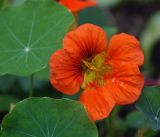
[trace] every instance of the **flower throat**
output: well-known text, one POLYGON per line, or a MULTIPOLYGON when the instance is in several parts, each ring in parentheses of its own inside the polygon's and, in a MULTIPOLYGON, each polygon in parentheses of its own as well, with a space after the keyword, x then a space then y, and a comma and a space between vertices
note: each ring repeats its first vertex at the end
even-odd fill
POLYGON ((102 86, 106 84, 105 83, 103 79, 105 73, 111 70, 112 69, 110 65, 106 64, 105 63, 106 58, 106 54, 107 53, 103 52, 99 54, 98 54, 92 58, 88 58, 83 60, 82 63, 83 70, 84 74, 84 80, 82 86, 82 88, 84 88, 89 84, 93 82, 94 82, 98 85, 102 86))

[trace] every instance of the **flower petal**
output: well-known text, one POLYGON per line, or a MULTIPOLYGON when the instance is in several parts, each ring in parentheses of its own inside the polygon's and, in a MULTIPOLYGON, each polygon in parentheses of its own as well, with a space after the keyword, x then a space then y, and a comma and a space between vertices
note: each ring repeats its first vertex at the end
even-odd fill
POLYGON ((82 0, 59 0, 59 2, 69 9, 72 11, 70 12, 76 13, 81 10, 87 7, 96 6, 97 5, 96 2, 94 2, 90 0, 80 1, 82 0))
POLYGON ((142 49, 141 49, 139 41, 133 36, 123 33, 115 35, 111 38, 108 50, 108 53, 112 61, 125 62, 133 62, 137 64, 139 66, 141 66, 143 64, 144 60, 144 55, 142 49))
POLYGON ((110 79, 106 74, 106 81, 107 85, 106 87, 112 94, 116 102, 116 104, 120 105, 124 105, 134 103, 139 97, 141 93, 142 89, 144 85, 144 78, 142 74, 141 74, 137 65, 129 63, 128 64, 124 64, 118 63, 113 65, 113 70, 112 79, 110 79))
POLYGON ((75 93, 79 91, 81 85, 83 80, 83 76, 81 70, 82 69, 80 63, 81 62, 77 59, 72 58, 65 52, 66 51, 62 49, 60 50, 59 50, 53 54, 50 60, 50 80, 52 85, 56 88, 63 93, 68 94, 70 95, 75 93))
POLYGON ((63 41, 63 47, 71 56, 76 57, 84 58, 88 58, 92 57, 97 54, 100 53, 106 49, 107 43, 108 42, 107 38, 106 33, 103 29, 95 25, 91 24, 86 24, 82 25, 75 30, 68 33, 65 37, 63 41))
POLYGON ((99 120, 107 117, 110 113, 115 105, 115 102, 112 96, 105 87, 95 87, 97 88, 91 87, 89 87, 85 89, 82 93, 80 97, 80 102, 85 106, 88 113, 91 119, 91 120, 96 121, 94 120, 99 120))

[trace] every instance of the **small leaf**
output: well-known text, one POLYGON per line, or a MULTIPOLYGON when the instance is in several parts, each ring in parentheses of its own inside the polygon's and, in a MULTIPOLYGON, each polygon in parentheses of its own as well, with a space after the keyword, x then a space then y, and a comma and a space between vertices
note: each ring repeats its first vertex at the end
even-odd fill
POLYGON ((142 128, 146 126, 147 125, 147 121, 145 120, 147 120, 145 116, 142 112, 136 111, 132 111, 134 112, 130 112, 127 116, 126 123, 127 126, 135 128, 142 128))
POLYGON ((25 0, 12 0, 12 4, 16 5, 21 4, 22 4, 27 1, 25 0))
POLYGON ((147 129, 143 134, 144 137, 158 137, 159 132, 157 131, 155 131, 151 129, 147 129))
POLYGON ((0 9, 3 4, 3 1, 5 0, 0 0, 0 9))
POLYGON ((30 98, 25 100, 18 103, 12 111, 12 112, 7 115, 4 119, 2 123, 1 134, 2 137, 98 137, 98 133, 97 132, 96 127, 89 119, 84 109, 84 108, 79 102, 65 99, 58 100, 50 98, 30 98))
POLYGON ((92 23, 100 26, 105 29, 105 30, 107 33, 108 37, 109 37, 115 33, 117 33, 118 30, 114 24, 113 18, 109 12, 108 10, 107 13, 104 9, 96 7, 91 7, 89 8, 88 8, 84 10, 79 13, 79 24, 90 23, 92 23))
POLYGON ((68 27, 73 23, 73 19, 72 15, 69 11, 52 0, 27 0, 24 3, 16 6, 11 6, 0 11, 0 33, 1 31, 0 39, 0 76, 7 73, 14 74, 22 76, 27 76, 32 74, 43 69, 47 66, 49 59, 52 53, 56 50, 61 47, 61 43, 62 39, 67 31, 68 27))
POLYGON ((7 95, 1 95, 0 98, 0 112, 4 111, 8 112, 6 111, 9 111, 11 104, 14 104, 18 102, 18 99, 15 98, 7 95))
POLYGON ((103 28, 107 33, 108 38, 110 39, 112 36, 113 35, 117 33, 118 31, 118 29, 117 28, 112 26, 107 26, 109 27, 103 27, 103 28))
POLYGON ((146 117, 148 118, 153 129, 158 130, 156 129, 160 129, 160 87, 145 87, 143 92, 140 98, 136 104, 136 107, 145 114, 146 117))
POLYGON ((0 0, 0 9, 5 7, 9 5, 10 1, 8 0, 0 0))
POLYGON ((121 0, 100 0, 98 1, 101 7, 102 6, 105 7, 103 6, 113 7, 117 5, 123 1, 121 0))

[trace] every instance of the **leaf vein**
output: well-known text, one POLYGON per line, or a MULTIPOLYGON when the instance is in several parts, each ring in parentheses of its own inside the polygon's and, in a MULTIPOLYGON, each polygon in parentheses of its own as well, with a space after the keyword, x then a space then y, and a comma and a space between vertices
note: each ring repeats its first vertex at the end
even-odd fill
POLYGON ((29 115, 39 128, 42 133, 44 137, 47 137, 44 131, 38 122, 34 117, 30 111, 27 111, 29 115))
POLYGON ((33 30, 35 22, 36 14, 36 10, 34 8, 32 21, 29 37, 27 47, 31 46, 30 45, 33 33, 33 30))
POLYGON ((23 47, 25 48, 26 47, 25 44, 24 45, 21 41, 15 34, 8 25, 4 18, 1 16, 0 16, 4 25, 7 29, 11 35, 17 42, 18 43, 23 47))

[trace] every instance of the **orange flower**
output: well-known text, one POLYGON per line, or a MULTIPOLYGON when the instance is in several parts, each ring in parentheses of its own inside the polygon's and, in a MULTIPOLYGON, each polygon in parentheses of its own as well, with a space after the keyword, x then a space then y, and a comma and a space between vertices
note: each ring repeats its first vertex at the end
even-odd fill
POLYGON ((96 5, 96 3, 90 0, 59 0, 57 1, 66 7, 71 10, 72 13, 76 13, 81 10, 87 7, 94 6, 96 5))
POLYGON ((105 31, 99 27, 95 25, 91 24, 84 24, 79 27, 75 30, 68 33, 65 37, 63 41, 63 49, 59 50, 53 54, 50 60, 50 80, 52 85, 60 91, 65 94, 71 95, 77 93, 80 89, 80 87, 85 88, 80 97, 80 102, 85 106, 88 113, 92 120, 99 120, 104 118, 108 116, 112 110, 115 105, 123 105, 132 103, 136 101, 140 95, 143 87, 144 81, 143 76, 139 70, 139 66, 143 65, 144 57, 140 45, 136 38, 127 34, 123 33, 115 35, 111 38, 108 48, 107 46, 108 42, 105 31))

